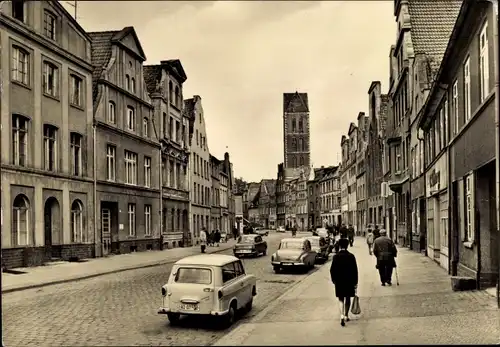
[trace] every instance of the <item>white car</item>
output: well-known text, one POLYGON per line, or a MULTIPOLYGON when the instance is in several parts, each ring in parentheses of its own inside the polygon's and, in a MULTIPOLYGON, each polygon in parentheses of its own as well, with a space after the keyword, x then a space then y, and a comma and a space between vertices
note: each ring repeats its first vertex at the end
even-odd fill
POLYGON ((244 309, 250 312, 253 302, 253 297, 257 294, 256 285, 256 277, 246 273, 242 262, 237 258, 233 256, 217 254, 201 254, 183 258, 174 264, 167 283, 162 288, 162 306, 158 309, 158 314, 166 314, 171 324, 176 324, 182 315, 205 315, 214 316, 221 319, 226 326, 231 325, 234 321, 237 311, 244 309))
POLYGON ((286 231, 284 226, 278 226, 276 230, 278 232, 284 232, 286 231))

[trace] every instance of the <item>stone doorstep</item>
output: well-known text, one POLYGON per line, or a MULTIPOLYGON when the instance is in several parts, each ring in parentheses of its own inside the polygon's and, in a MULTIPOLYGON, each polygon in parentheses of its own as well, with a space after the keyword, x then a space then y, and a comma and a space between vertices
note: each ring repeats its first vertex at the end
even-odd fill
MULTIPOLYGON (((117 259, 120 255, 108 258, 94 258, 94 262, 91 261, 82 263, 72 263, 68 262, 48 268, 42 267, 31 268, 35 272, 39 272, 32 274, 37 277, 41 277, 43 281, 30 281, 29 271, 19 275, 2 274, 2 293, 5 294, 11 292, 57 284, 92 278, 115 273, 137 269, 162 265, 174 262, 183 257, 192 255, 196 247, 185 248, 190 251, 185 254, 174 255, 161 259, 153 259, 145 261, 140 264, 122 266, 117 268, 112 266, 111 269, 97 272, 95 266, 88 267, 89 264, 96 264, 100 261, 105 261, 105 259, 117 259), (49 277, 42 272, 50 272, 60 274, 61 267, 68 265, 78 265, 87 265, 87 272, 84 267, 79 267, 83 271, 70 277, 63 278, 59 277, 46 278, 49 277), (4 286, 6 280, 5 275, 12 280, 21 279, 23 283, 17 283, 4 286)), ((234 247, 231 241, 219 247, 212 247, 208 249, 208 253, 219 253, 234 247)), ((132 255, 143 254, 146 252, 139 252, 132 255)), ((75 268, 70 272, 74 273, 75 268)), ((122 254, 126 256, 131 254, 122 254)), ((29 267, 24 270, 29 270, 29 267)))

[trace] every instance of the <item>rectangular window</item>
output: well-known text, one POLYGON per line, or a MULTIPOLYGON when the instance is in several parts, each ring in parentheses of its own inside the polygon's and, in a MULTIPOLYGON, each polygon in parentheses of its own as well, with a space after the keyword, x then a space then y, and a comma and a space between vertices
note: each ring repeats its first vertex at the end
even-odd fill
POLYGON ((395 164, 396 168, 395 169, 396 173, 399 173, 401 170, 401 150, 400 145, 399 145, 395 147, 396 165, 395 164))
POLYGON ((56 40, 56 22, 57 24, 56 18, 53 14, 48 11, 44 11, 44 35, 49 38, 53 40, 56 40))
POLYGON ((136 234, 136 214, 135 216, 136 210, 136 205, 134 204, 129 203, 128 206, 128 222, 129 236, 135 236, 136 234))
POLYGON ((107 145, 106 163, 107 165, 107 174, 106 179, 109 181, 115 181, 116 179, 116 147, 111 145, 107 145))
POLYGON ((54 97, 58 96, 58 82, 59 78, 57 66, 49 62, 44 62, 43 65, 44 70, 43 71, 43 90, 44 94, 49 95, 54 97))
POLYGON ((475 232, 475 220, 474 187, 474 178, 473 174, 469 174, 469 175, 465 177, 464 183, 465 185, 464 189, 465 195, 465 234, 466 240, 464 241, 473 242, 474 240, 475 232))
POLYGON ((151 224, 152 226, 151 219, 151 209, 152 211, 151 205, 145 205, 144 210, 145 210, 144 215, 145 213, 145 236, 151 236, 151 224))
POLYGON ((17 115, 13 115, 12 120, 12 154, 13 164, 19 166, 23 166, 23 167, 27 165, 27 152, 28 124, 29 120, 23 116, 17 115))
POLYGON ((458 102, 458 81, 455 81, 452 88, 452 110, 454 121, 454 133, 457 134, 460 128, 458 102))
POLYGON ((199 138, 199 133, 197 129, 196 132, 196 145, 199 146, 200 145, 199 138))
POLYGON ((471 117, 471 100, 470 79, 470 58, 468 57, 465 62, 464 65, 464 107, 465 123, 469 121, 471 117))
POLYGON ((174 118, 172 117, 171 116, 169 121, 170 135, 170 140, 173 141, 175 140, 175 129, 174 118))
POLYGON ((483 102, 488 95, 490 90, 489 85, 489 58, 488 41, 487 32, 488 26, 486 22, 481 30, 479 39, 480 43, 480 92, 481 102, 483 102))
POLYGON ((177 120, 175 123, 176 135, 175 139, 177 143, 181 143, 181 135, 180 124, 177 120))
POLYGON ((72 174, 76 176, 82 176, 82 135, 75 133, 70 133, 70 140, 71 162, 71 166, 72 174))
POLYGON ((128 106, 127 109, 127 129, 130 131, 135 131, 135 122, 136 124, 135 115, 135 109, 130 106, 128 106))
POLYGON ((82 107, 83 94, 82 85, 82 80, 79 76, 71 75, 70 96, 70 104, 82 107))
POLYGON ((21 48, 14 46, 12 50, 12 79, 23 84, 28 85, 30 84, 30 80, 29 76, 30 72, 29 59, 30 57, 28 52, 21 48))
POLYGON ((44 127, 44 169, 48 171, 56 171, 57 155, 57 148, 56 143, 57 129, 53 126, 45 124, 44 127))
POLYGON ((444 130, 445 132, 444 119, 444 108, 441 108, 439 112, 439 149, 441 150, 445 145, 445 135, 444 130))
POLYGON ((164 138, 168 138, 168 122, 167 115, 164 111, 163 114, 162 118, 163 122, 163 136, 164 138))
POLYGON ((443 113, 444 113, 443 119, 444 135, 444 145, 447 146, 449 139, 449 117, 448 100, 445 100, 444 103, 444 109, 443 113))
POLYGON ((125 150, 125 162, 126 176, 125 183, 130 184, 132 184, 136 185, 137 183, 137 154, 130 151, 125 150))
POLYGON ((151 158, 149 157, 144 157, 144 177, 145 175, 144 181, 144 185, 147 187, 151 187, 151 158))
POLYGON ((108 107, 108 122, 114 124, 116 123, 116 104, 115 106, 114 102, 110 101, 108 107))
POLYGON ((12 5, 12 17, 20 21, 25 23, 26 21, 26 10, 25 5, 26 1, 24 0, 13 0, 11 1, 12 5))

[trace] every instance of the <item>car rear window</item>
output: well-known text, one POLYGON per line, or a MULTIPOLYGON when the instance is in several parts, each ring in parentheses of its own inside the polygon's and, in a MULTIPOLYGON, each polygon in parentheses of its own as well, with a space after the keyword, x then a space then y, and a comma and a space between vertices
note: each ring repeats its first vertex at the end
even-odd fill
POLYGON ((254 243, 255 236, 240 236, 239 240, 238 238, 238 243, 254 243))
POLYGON ((302 249, 303 247, 303 241, 298 241, 292 240, 294 241, 282 241, 280 245, 280 249, 302 249))
POLYGON ((175 283, 181 283, 202 284, 206 285, 212 283, 212 272, 210 269, 202 268, 192 268, 182 267, 178 268, 175 279, 175 283))

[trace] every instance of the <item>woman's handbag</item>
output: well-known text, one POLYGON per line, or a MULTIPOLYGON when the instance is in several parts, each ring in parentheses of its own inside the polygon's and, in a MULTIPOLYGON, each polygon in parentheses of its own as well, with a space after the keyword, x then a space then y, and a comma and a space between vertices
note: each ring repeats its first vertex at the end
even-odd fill
POLYGON ((351 313, 355 315, 359 315, 361 312, 361 310, 359 302, 359 298, 356 294, 353 299, 353 302, 351 308, 351 313))

